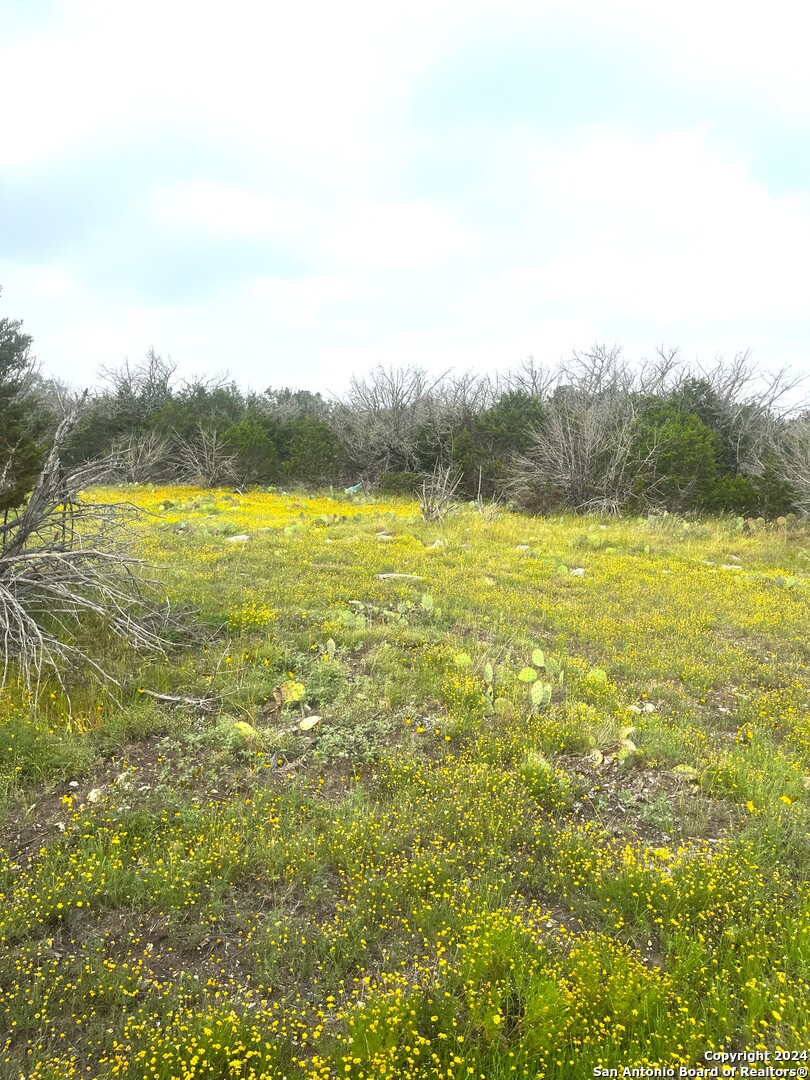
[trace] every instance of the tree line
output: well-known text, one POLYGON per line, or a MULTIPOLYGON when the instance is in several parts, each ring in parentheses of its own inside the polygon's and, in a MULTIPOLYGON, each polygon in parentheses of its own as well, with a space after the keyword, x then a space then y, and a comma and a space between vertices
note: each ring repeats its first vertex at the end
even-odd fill
MULTIPOLYGON (((659 349, 653 359, 633 364, 619 349, 598 345, 550 368, 529 359, 506 375, 430 374, 421 367, 379 367, 352 378, 347 392, 338 399, 288 387, 246 393, 228 378, 178 380, 175 366, 151 349, 140 362, 102 370, 100 384, 88 397, 60 454, 66 468, 102 462, 109 481, 193 483, 216 486, 362 485, 390 494, 409 494, 433 476, 468 499, 498 499, 535 513, 569 510, 600 512, 718 512, 758 518, 810 512, 810 414, 794 404, 797 380, 790 372, 762 373, 746 351, 703 368, 685 363, 676 350, 659 349)), ((60 420, 75 406, 79 393, 36 372, 31 340, 18 320, 0 320, 0 514, 21 506, 31 491, 60 420)))

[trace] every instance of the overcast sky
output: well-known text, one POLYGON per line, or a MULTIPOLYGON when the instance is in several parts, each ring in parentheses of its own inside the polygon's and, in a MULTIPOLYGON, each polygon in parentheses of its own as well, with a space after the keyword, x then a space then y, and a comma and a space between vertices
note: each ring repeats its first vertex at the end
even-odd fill
POLYGON ((0 314, 21 318, 47 371, 77 384, 91 383, 99 367, 139 359, 150 345, 175 360, 184 374, 229 371, 242 385, 342 390, 351 375, 380 362, 503 372, 529 355, 550 362, 597 342, 622 344, 628 357, 651 355, 658 344, 679 345, 687 357, 704 361, 750 347, 763 367, 810 367, 810 18, 794 0, 755 4, 642 0, 458 0, 283 0, 101 0, 1 0, 0 22, 0 314))

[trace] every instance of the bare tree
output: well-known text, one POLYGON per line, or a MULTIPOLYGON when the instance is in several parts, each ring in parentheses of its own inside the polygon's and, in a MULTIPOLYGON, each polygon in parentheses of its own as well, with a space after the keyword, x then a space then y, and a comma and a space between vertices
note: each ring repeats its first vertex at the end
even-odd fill
MULTIPOLYGON (((620 349, 596 344, 588 353, 574 353, 571 360, 561 365, 556 375, 556 385, 546 400, 544 422, 534 434, 532 449, 514 459, 509 487, 518 500, 527 503, 536 502, 539 492, 548 501, 557 500, 574 510, 616 513, 638 487, 656 451, 650 444, 639 457, 636 436, 639 413, 638 386, 651 379, 649 367, 632 368, 623 358, 620 349)), ((547 394, 553 384, 550 379, 544 386, 547 394)))
POLYGON ((271 415, 281 424, 300 419, 328 420, 333 405, 319 393, 287 387, 277 388, 268 387, 261 395, 251 395, 249 400, 252 407, 258 411, 265 412, 271 415))
POLYGON ((42 408, 56 419, 57 423, 62 421, 76 408, 82 397, 82 392, 75 387, 57 378, 49 377, 45 378, 38 374, 34 378, 32 386, 32 392, 39 402, 42 408))
POLYGON ((62 468, 59 456, 77 419, 85 398, 59 425, 49 455, 27 504, 13 519, 0 526, 0 636, 4 644, 0 686, 7 680, 13 662, 23 681, 36 697, 44 675, 49 672, 64 688, 67 671, 77 668, 90 670, 102 683, 117 685, 116 680, 86 648, 77 643, 76 629, 83 617, 96 617, 104 627, 134 647, 162 653, 166 644, 162 632, 169 614, 159 600, 155 585, 142 577, 143 564, 129 552, 127 521, 137 512, 133 507, 95 503, 79 495, 107 469, 106 463, 82 467, 67 474, 62 468))
POLYGON ((776 433, 782 421, 799 407, 789 396, 806 380, 806 375, 794 375, 786 367, 772 373, 760 368, 753 360, 750 349, 737 353, 731 361, 722 356, 717 357, 713 367, 698 369, 713 392, 718 411, 717 423, 728 441, 732 455, 731 465, 736 473, 755 475, 761 473, 767 456, 774 448, 776 433))
POLYGON ((783 475, 795 492, 795 506, 802 514, 810 515, 810 414, 805 414, 782 428, 776 440, 775 455, 783 475))
POLYGON ((525 501, 533 490, 555 491, 566 506, 577 511, 617 513, 636 487, 638 478, 644 475, 654 453, 654 447, 648 447, 642 462, 634 455, 638 409, 630 395, 604 394, 590 398, 566 389, 548 405, 544 425, 535 434, 531 451, 517 458, 513 467, 510 487, 519 499, 525 501))
MULTIPOLYGON (((719 356, 712 368, 693 368, 683 362, 677 349, 660 346, 654 358, 633 366, 624 359, 620 348, 597 344, 587 352, 573 354, 545 383, 546 402, 544 423, 535 436, 533 448, 514 463, 512 489, 522 499, 534 490, 553 494, 572 509, 616 512, 631 494, 654 504, 657 490, 655 463, 664 447, 657 433, 648 431, 644 441, 636 439, 643 402, 661 398, 694 413, 720 435, 730 474, 760 475, 774 449, 776 437, 792 407, 788 397, 802 380, 784 370, 772 374, 758 370, 749 351, 738 353, 730 362, 719 356)), ((790 443, 793 463, 800 469, 802 437, 798 428, 790 443)))
POLYGON ((129 421, 134 426, 139 426, 146 417, 171 400, 173 383, 176 366, 171 359, 165 360, 151 346, 143 359, 133 366, 127 359, 119 368, 102 367, 100 373, 109 390, 109 401, 117 416, 129 421))
POLYGON ((633 391, 644 396, 663 396, 671 393, 679 387, 686 376, 687 368, 678 348, 662 345, 657 348, 655 357, 650 360, 644 358, 635 374, 633 391))
POLYGON ((443 434, 449 432, 454 427, 469 420, 492 405, 496 398, 495 384, 487 377, 468 372, 446 375, 438 385, 431 399, 430 420, 437 432, 443 434))
POLYGON ((632 367, 623 357, 621 347, 616 345, 610 347, 597 343, 587 352, 581 353, 573 351, 571 359, 561 364, 557 378, 557 385, 564 384, 574 388, 579 394, 588 399, 607 394, 631 393, 635 386, 636 375, 632 367))
POLYGON ((504 381, 506 390, 516 390, 540 399, 548 397, 559 376, 558 371, 553 371, 536 362, 533 356, 529 356, 515 369, 507 373, 504 381))
POLYGON ((507 373, 503 381, 507 390, 517 390, 546 401, 559 386, 573 386, 584 394, 596 394, 611 391, 653 395, 667 393, 683 378, 684 365, 679 349, 661 345, 652 360, 643 359, 638 365, 631 365, 624 357, 621 347, 596 343, 590 350, 583 352, 574 351, 569 361, 561 360, 555 367, 548 367, 537 362, 533 356, 529 356, 516 368, 507 373))
POLYGON ((379 365, 364 379, 352 378, 347 396, 336 408, 332 417, 333 428, 349 459, 369 477, 388 471, 415 470, 418 464, 417 444, 420 433, 427 428, 435 429, 437 418, 442 415, 438 392, 447 373, 434 377, 420 367, 396 368, 379 365))
POLYGON ((169 439, 154 431, 146 431, 139 434, 135 433, 123 436, 113 444, 109 459, 110 467, 106 478, 108 481, 138 484, 164 481, 170 477, 172 470, 171 460, 172 448, 169 439))
POLYGON ((193 437, 188 440, 178 436, 176 444, 177 466, 177 477, 180 482, 207 487, 238 483, 237 456, 229 450, 221 433, 213 428, 199 422, 193 437))
POLYGON ((437 463, 431 475, 424 478, 422 483, 419 504, 423 519, 428 522, 441 520, 456 507, 454 499, 463 477, 458 471, 454 471, 451 465, 444 465, 437 463))

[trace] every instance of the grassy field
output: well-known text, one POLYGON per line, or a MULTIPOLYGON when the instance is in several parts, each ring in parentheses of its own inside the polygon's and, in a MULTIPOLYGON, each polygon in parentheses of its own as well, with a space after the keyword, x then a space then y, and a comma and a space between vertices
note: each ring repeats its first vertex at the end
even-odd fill
POLYGON ((413 504, 359 498, 236 494, 165 488, 103 492, 144 506, 137 544, 189 615, 187 637, 168 658, 151 663, 104 646, 122 685, 117 701, 78 679, 69 699, 49 688, 35 706, 12 684, 0 699, 0 1076, 34 1078, 428 1078, 587 1077, 598 1067, 695 1065, 713 1051, 810 1049, 810 532, 799 524, 686 523, 678 519, 529 518, 466 506, 440 524, 425 524, 413 504), (160 694, 203 700, 199 706, 167 701, 160 694))

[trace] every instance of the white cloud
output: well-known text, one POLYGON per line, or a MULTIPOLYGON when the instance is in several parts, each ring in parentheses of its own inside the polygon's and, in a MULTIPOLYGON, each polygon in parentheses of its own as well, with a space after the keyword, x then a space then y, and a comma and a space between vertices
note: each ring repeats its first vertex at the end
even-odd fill
MULTIPOLYGON (((810 120, 810 66, 807 62, 807 38, 810 31, 810 13, 794 0, 771 0, 767 5, 726 0, 679 0, 678 4, 650 4, 644 0, 619 0, 609 8, 611 16, 617 16, 626 24, 640 29, 674 55, 685 77, 710 85, 736 88, 792 117, 810 120)), ((591 0, 586 6, 595 9, 603 6, 591 0)))
POLYGON ((427 4, 377 4, 368 0, 340 5, 303 0, 295 4, 262 3, 257 0, 235 0, 226 6, 207 0, 143 0, 135 7, 110 4, 103 0, 63 0, 56 21, 31 39, 15 37, 0 46, 0 97, 16 104, 5 116, 0 165, 20 166, 48 160, 69 148, 103 139, 124 145, 146 139, 156 128, 220 140, 224 156, 247 140, 253 153, 284 165, 294 158, 295 169, 328 167, 335 175, 359 173, 369 150, 361 138, 367 124, 390 98, 396 100, 398 83, 434 56, 440 19, 427 4))
POLYGON ((195 234, 211 234, 234 238, 246 238, 300 235, 308 222, 305 207, 296 201, 258 193, 233 185, 218 184, 207 180, 198 180, 167 187, 158 187, 148 192, 144 198, 145 208, 160 229, 195 234))
POLYGON ((82 153, 89 172, 113 149, 136 177, 100 219, 76 227, 48 263, 0 258, 3 311, 24 316, 42 357, 56 372, 84 381, 100 364, 140 355, 150 343, 174 356, 186 371, 231 369, 242 382, 344 385, 350 372, 380 361, 504 368, 530 353, 552 359, 599 337, 648 353, 663 338, 703 356, 752 344, 775 362, 802 357, 809 333, 810 198, 777 196, 752 177, 747 158, 722 149, 709 127, 643 134, 625 127, 581 128, 554 139, 524 116, 496 131, 469 122, 441 135, 413 127, 407 105, 420 77, 469 40, 516 40, 553 31, 612 41, 617 49, 644 50, 672 67, 690 88, 720 86, 781 116, 810 118, 810 72, 787 5, 777 0, 771 17, 713 0, 665 7, 635 0, 546 2, 351 2, 340 6, 307 0, 294 5, 147 0, 132 8, 93 0, 65 0, 57 17, 26 36, 18 26, 0 47, 0 99, 16 102, 5 116, 0 158, 5 173, 60 180, 60 160, 82 153), (448 195, 443 168, 458 168, 458 159, 472 162, 462 198, 448 195), (172 289, 171 274, 208 262, 186 290, 172 289), (431 172, 420 175, 420 152, 441 137, 431 152, 431 172))
MULTIPOLYGON (((743 163, 716 155, 702 132, 682 132, 643 142, 618 134, 598 133, 563 145, 523 144, 523 165, 530 170, 532 196, 521 219, 511 228, 483 230, 436 204, 349 203, 340 208, 323 238, 305 222, 306 203, 287 205, 237 189, 206 186, 157 194, 152 204, 176 229, 224 231, 241 236, 260 230, 299 239, 316 268, 293 279, 263 275, 221 290, 211 305, 162 303, 148 308, 72 287, 69 266, 52 266, 18 275, 14 311, 51 309, 56 324, 33 326, 42 355, 52 336, 62 344, 45 358, 56 368, 86 371, 89 356, 98 364, 141 353, 152 342, 172 353, 188 371, 230 369, 238 379, 255 385, 282 380, 312 385, 315 372, 333 387, 344 386, 350 373, 378 361, 417 362, 437 367, 508 367, 529 353, 551 359, 597 338, 624 342, 629 352, 650 351, 663 339, 708 356, 752 344, 776 363, 802 352, 796 338, 807 331, 806 296, 810 294, 810 205, 807 199, 772 196, 748 175, 743 163)), ((0 280, 12 280, 8 269, 0 266, 0 280)))
POLYGON ((596 134, 586 141, 539 150, 535 172, 537 210, 526 233, 526 246, 541 245, 550 216, 565 224, 556 231, 556 247, 568 250, 547 260, 533 258, 531 271, 546 295, 561 303, 576 298, 587 311, 637 318, 724 321, 753 317, 804 318, 804 299, 810 292, 810 268, 805 255, 810 246, 810 197, 775 197, 750 177, 743 163, 714 154, 704 132, 682 132, 640 142, 619 134, 596 134))
POLYGON ((620 52, 630 50, 654 58, 657 63, 675 68, 687 90, 726 89, 743 96, 756 107, 774 108, 794 119, 810 120, 810 66, 807 62, 807 40, 810 29, 810 13, 794 0, 771 0, 767 5, 737 0, 681 0, 673 4, 653 3, 648 0, 573 0, 492 0, 475 5, 475 17, 468 18, 457 37, 474 36, 479 40, 567 32, 586 42, 603 42, 620 52))
POLYGON ((479 243, 474 228, 457 220, 449 207, 419 201, 408 203, 352 203, 345 209, 325 240, 324 253, 332 266, 362 267, 374 272, 432 268, 439 262, 461 256, 472 257, 478 254, 479 243))
POLYGON ((358 300, 355 284, 345 277, 325 274, 307 276, 291 281, 275 278, 260 278, 251 282, 244 288, 233 294, 231 301, 232 310, 240 311, 249 326, 258 314, 266 328, 267 342, 271 345, 276 339, 295 336, 304 340, 311 339, 313 329, 327 325, 342 317, 344 310, 351 311, 358 300))

